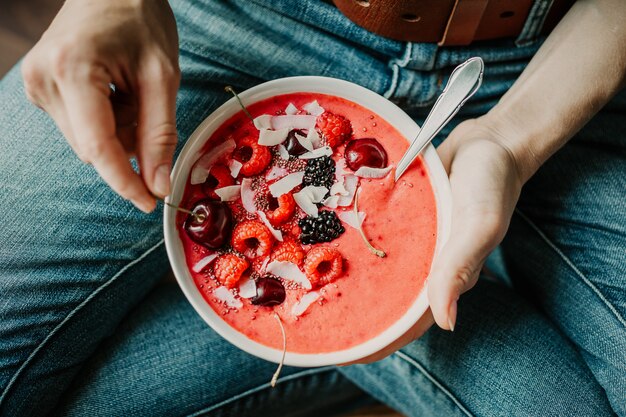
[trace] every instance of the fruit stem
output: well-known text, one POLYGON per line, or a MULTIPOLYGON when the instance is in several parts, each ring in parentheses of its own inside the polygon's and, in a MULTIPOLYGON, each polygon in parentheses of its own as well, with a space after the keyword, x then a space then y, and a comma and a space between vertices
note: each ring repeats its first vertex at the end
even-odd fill
POLYGON ((165 204, 176 210, 181 212, 186 213, 194 217, 194 219, 199 223, 203 223, 206 218, 206 216, 202 213, 195 213, 192 211, 175 205, 163 200, 164 204, 165 204))
POLYGON ((226 92, 229 92, 234 95, 239 104, 246 115, 250 120, 254 121, 254 119, 247 109, 238 95, 231 86, 227 86, 224 88, 226 92))
MULTIPOLYGON (((382 258, 386 257, 386 253, 382 250, 375 248, 370 242, 367 238, 364 232, 361 224, 359 224, 359 229, 360 234, 367 246, 370 251, 377 256, 382 258)), ((356 216, 357 222, 359 218, 358 211, 358 198, 360 191, 360 187, 355 191, 354 204, 354 209, 356 216)))
POLYGON ((270 384, 273 389, 276 384, 281 371, 283 366, 286 353, 286 335, 285 330, 280 317, 275 311, 274 316, 276 320, 277 320, 281 330, 283 341, 283 345, 282 356, 277 369, 273 375, 270 384))

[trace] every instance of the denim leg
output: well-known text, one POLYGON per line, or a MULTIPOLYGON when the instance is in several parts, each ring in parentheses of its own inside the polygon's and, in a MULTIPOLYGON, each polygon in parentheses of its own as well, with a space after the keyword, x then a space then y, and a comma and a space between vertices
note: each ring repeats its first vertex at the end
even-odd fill
POLYGON ((103 416, 239 416, 330 416, 373 400, 330 366, 310 369, 285 367, 275 388, 270 388, 269 381, 276 368, 275 364, 256 358, 238 349, 211 330, 190 305, 175 284, 160 286, 140 304, 118 328, 113 336, 103 343, 77 377, 53 415, 98 417, 103 416))
POLYGON ((387 358, 374 364, 352 366, 339 369, 343 374, 373 396, 410 416, 504 416, 603 416, 612 414, 607 398, 576 350, 537 310, 507 287, 481 279, 474 289, 459 300, 458 322, 453 333, 433 327, 421 338, 387 358))
POLYGON ((615 411, 626 416, 626 91, 620 94, 569 143, 546 163, 524 188, 518 208, 503 246, 506 260, 516 288, 540 308, 575 345, 593 373, 605 390, 615 411))

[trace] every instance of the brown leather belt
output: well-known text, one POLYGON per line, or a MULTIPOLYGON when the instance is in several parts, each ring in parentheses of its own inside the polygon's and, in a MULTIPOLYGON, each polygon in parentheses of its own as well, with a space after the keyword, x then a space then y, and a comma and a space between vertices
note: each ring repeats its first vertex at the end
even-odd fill
MULTIPOLYGON (((467 45, 475 41, 512 37, 517 37, 521 32, 535 0, 333 0, 336 6, 350 19, 358 25, 379 35, 393 39, 413 42, 436 43, 447 46, 456 45, 467 45)), ((543 29, 544 34, 549 32, 567 11, 574 0, 554 0, 548 13, 543 29)))

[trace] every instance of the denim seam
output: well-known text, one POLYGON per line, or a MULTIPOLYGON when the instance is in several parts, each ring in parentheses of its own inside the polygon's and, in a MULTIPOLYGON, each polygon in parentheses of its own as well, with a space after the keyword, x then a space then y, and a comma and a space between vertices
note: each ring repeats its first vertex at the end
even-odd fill
POLYGON ((26 368, 47 342, 81 309, 89 302, 95 298, 101 291, 110 285, 125 272, 147 256, 163 244, 164 240, 162 239, 138 257, 124 266, 107 281, 95 290, 70 312, 67 315, 39 344, 31 353, 16 372, 8 383, 2 394, 0 397, 0 405, 1 407, 9 391, 26 368))
POLYGON ((575 265, 547 236, 533 221, 520 210, 516 208, 515 211, 540 237, 572 270, 599 298, 613 314, 622 325, 626 326, 626 321, 617 310, 610 302, 600 291, 575 265))
POLYGON ((402 360, 403 360, 417 369, 437 388, 454 403, 461 412, 467 416, 473 417, 473 415, 453 394, 440 383, 420 364, 415 360, 401 351, 398 351, 393 354, 402 360))
MULTIPOLYGON (((221 402, 188 415, 186 417, 197 417, 215 410, 228 404, 261 391, 270 387, 269 381, 268 382, 246 391, 221 402)), ((290 381, 298 378, 317 374, 336 369, 332 366, 309 369, 298 373, 292 374, 278 380, 278 384, 290 381)))
POLYGON ((390 61, 388 65, 392 70, 392 77, 391 84, 387 91, 382 95, 388 99, 393 96, 396 91, 397 87, 399 83, 400 72, 400 68, 406 67, 410 61, 411 58, 413 45, 409 42, 407 42, 404 54, 403 54, 402 58, 395 58, 390 61))

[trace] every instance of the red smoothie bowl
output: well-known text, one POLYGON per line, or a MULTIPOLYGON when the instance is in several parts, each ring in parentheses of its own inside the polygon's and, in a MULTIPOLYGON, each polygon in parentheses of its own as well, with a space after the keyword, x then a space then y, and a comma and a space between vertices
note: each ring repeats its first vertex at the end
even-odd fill
POLYGON ((193 216, 166 206, 164 213, 164 232, 167 251, 176 279, 195 310, 221 336, 248 353, 279 364, 286 348, 284 364, 295 366, 320 366, 350 362, 371 355, 397 339, 416 323, 428 308, 427 287, 431 263, 449 236, 451 217, 451 196, 448 178, 434 147, 430 145, 395 184, 394 169, 420 127, 396 105, 372 91, 346 81, 322 77, 305 76, 272 80, 238 94, 252 118, 245 114, 234 96, 204 120, 188 140, 174 166, 169 203, 195 212, 193 216))

